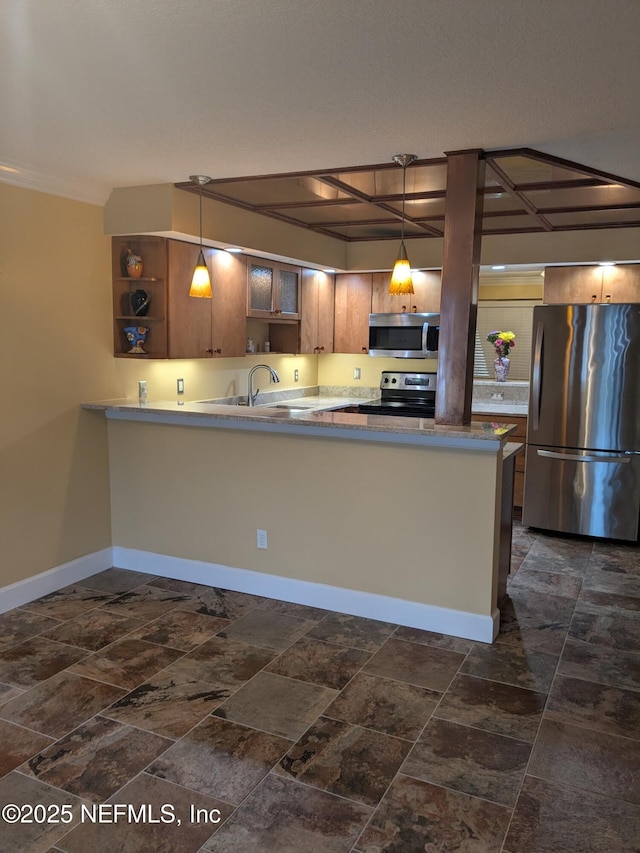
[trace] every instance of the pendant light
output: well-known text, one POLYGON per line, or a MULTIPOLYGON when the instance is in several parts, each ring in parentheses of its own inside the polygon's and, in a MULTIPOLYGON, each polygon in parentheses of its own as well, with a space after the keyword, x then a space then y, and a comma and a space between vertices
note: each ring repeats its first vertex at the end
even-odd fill
POLYGON ((402 213, 402 221, 401 244, 397 259, 394 266, 388 292, 393 295, 410 294, 414 293, 410 266, 404 242, 405 210, 406 180, 406 168, 417 159, 417 155, 413 154, 399 154, 392 157, 393 162, 401 166, 403 170, 402 213))
POLYGON ((212 298, 212 294, 210 278, 203 253, 202 230, 202 187, 212 180, 210 177, 201 175, 190 176, 190 180, 199 186, 199 201, 200 249, 189 292, 189 296, 207 298, 212 298))

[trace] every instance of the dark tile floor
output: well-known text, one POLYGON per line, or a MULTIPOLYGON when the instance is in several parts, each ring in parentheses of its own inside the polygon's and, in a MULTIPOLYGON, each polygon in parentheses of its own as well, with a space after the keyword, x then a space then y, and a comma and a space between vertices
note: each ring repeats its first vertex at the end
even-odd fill
POLYGON ((640 849, 640 548, 537 534, 516 525, 509 593, 497 642, 486 645, 303 606, 113 568, 0 617, 0 804, 24 805, 21 823, 0 822, 0 851, 163 853, 351 853, 637 853, 640 849))

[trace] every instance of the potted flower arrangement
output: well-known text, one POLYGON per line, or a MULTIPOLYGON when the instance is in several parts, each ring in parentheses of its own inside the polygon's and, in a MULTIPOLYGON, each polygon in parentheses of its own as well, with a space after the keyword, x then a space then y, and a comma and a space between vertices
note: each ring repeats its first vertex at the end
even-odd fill
POLYGON ((515 334, 511 331, 493 331, 487 336, 487 340, 493 344, 496 352, 496 358, 494 362, 494 368, 496 381, 506 381, 510 365, 510 360, 508 356, 511 348, 515 346, 515 334))

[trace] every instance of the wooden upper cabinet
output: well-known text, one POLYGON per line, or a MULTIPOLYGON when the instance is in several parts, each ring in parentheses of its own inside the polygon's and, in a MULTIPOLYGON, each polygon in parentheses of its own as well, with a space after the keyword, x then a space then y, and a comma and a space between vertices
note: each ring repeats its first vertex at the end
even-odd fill
POLYGON ((247 262, 246 257, 221 250, 211 250, 212 293, 213 297, 209 302, 212 315, 212 329, 210 343, 213 357, 238 357, 246 355, 246 296, 247 262))
POLYGON ((136 236, 128 238, 112 238, 113 278, 114 352, 117 357, 144 358, 203 358, 244 356, 246 346, 246 259, 220 250, 205 248, 204 254, 212 282, 212 299, 189 297, 189 290, 199 251, 198 244, 157 237, 136 236), (144 353, 132 354, 124 329, 130 326, 147 328, 148 332, 142 345, 144 353), (143 258, 143 273, 141 278, 130 278, 126 271, 126 258, 128 249, 143 258), (143 290, 149 298, 148 315, 136 316, 133 307, 135 290, 143 290))
POLYGON ((597 303, 601 302, 602 292, 602 268, 598 266, 569 266, 565 267, 545 267, 543 301, 548 304, 597 303))
POLYGON ((581 266, 545 267, 543 302, 549 304, 597 303, 606 302, 618 303, 623 302, 640 302, 640 264, 627 264, 608 267, 598 266, 581 266))
POLYGON ((246 316, 271 320, 274 316, 284 320, 298 320, 300 315, 300 302, 301 268, 294 265, 255 258, 247 258, 247 301, 246 316))
MULTIPOLYGON (((168 358, 198 358, 211 357, 212 343, 212 300, 204 298, 196 298, 188 296, 194 269, 198 260, 199 245, 173 240, 168 240, 168 358)), ((204 254, 211 278, 211 249, 204 249, 204 254)))
POLYGON ((358 353, 368 352, 369 333, 368 326, 372 303, 372 273, 352 273, 350 274, 340 274, 336 276, 335 297, 334 353, 358 353))
POLYGON ((310 269, 302 269, 301 294, 300 353, 332 353, 334 346, 334 313, 335 291, 335 276, 323 272, 310 269))
POLYGON ((640 264, 618 264, 613 266, 603 268, 602 302, 635 303, 640 302, 640 264))
POLYGON ((440 309, 440 303, 441 283, 440 272, 432 271, 415 271, 413 275, 414 294, 402 295, 389 295, 390 272, 373 273, 372 296, 372 313, 437 313, 440 309))
POLYGON ((112 279, 114 350, 115 357, 135 358, 167 358, 168 352, 167 327, 167 247, 165 238, 145 236, 112 237, 112 279), (144 353, 130 353, 133 343, 128 340, 125 330, 130 327, 146 329, 145 339, 141 346, 144 353), (129 250, 142 259, 142 272, 140 277, 128 276, 126 261, 129 250), (135 314, 135 291, 143 291, 148 301, 144 314, 135 314))

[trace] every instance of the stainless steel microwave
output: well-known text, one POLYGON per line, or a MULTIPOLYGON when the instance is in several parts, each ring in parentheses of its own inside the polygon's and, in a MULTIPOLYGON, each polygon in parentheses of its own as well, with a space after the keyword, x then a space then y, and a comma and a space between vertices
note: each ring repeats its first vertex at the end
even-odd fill
POLYGON ((369 315, 369 355, 403 358, 428 358, 437 357, 439 337, 440 315, 433 313, 378 313, 369 315))

